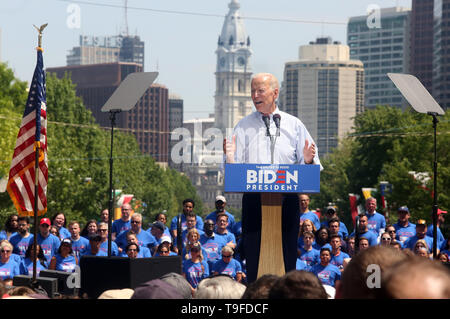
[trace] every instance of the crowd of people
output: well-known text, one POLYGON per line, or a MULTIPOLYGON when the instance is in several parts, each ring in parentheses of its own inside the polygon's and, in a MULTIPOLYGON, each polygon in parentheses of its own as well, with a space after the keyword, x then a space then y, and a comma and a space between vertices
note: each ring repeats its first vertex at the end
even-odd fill
MULTIPOLYGON (((433 269, 439 261, 432 261, 433 229, 422 219, 410 222, 411 212, 405 205, 398 209, 396 223, 388 223, 384 215, 376 211, 377 203, 375 198, 368 198, 365 205, 366 211, 358 216, 357 226, 351 233, 339 218, 336 208, 331 206, 324 211, 325 215, 321 222, 318 213, 309 209, 310 197, 305 194, 299 194, 300 231, 298 236, 297 267, 284 276, 266 275, 252 282, 247 281, 245 255, 242 249, 242 226, 226 208, 226 198, 218 195, 215 200, 215 210, 203 218, 194 213, 195 202, 191 199, 183 200, 183 212, 169 221, 164 213, 158 214, 147 230, 143 228, 143 218, 141 214, 132 212, 132 207, 128 204, 121 205, 121 217, 112 223, 111 234, 111 255, 127 258, 147 258, 180 255, 182 260, 182 275, 188 286, 191 297, 208 298, 207 287, 215 287, 218 281, 231 280, 235 282, 232 290, 236 298, 356 298, 363 296, 376 297, 366 286, 367 273, 362 274, 358 264, 376 264, 386 268, 386 274, 401 282, 396 273, 387 272, 388 266, 407 261, 413 266, 423 264, 423 260, 427 260, 433 269)), ((0 277, 2 285, 13 286, 14 275, 32 275, 35 261, 37 275, 44 269, 73 272, 83 256, 108 256, 108 223, 109 213, 107 209, 101 212, 99 220, 89 220, 82 230, 77 221, 67 222, 64 213, 58 213, 50 219, 46 217, 40 219, 37 232, 37 246, 33 245, 34 237, 30 230, 30 219, 13 214, 7 218, 4 230, 0 232, 0 277)), ((440 264, 449 263, 450 241, 444 237, 439 227, 443 224, 447 211, 438 210, 437 245, 440 264)), ((384 296, 403 297, 392 285, 389 291, 384 291, 384 296)), ((450 285, 447 269, 442 265, 443 277, 448 282, 446 298, 450 285)), ((130 298, 139 290, 126 290, 130 298)), ((141 289, 150 289, 154 283, 141 289)), ((221 291, 225 292, 228 286, 224 285, 221 291)), ((431 292, 437 293, 435 289, 429 288, 431 292)))

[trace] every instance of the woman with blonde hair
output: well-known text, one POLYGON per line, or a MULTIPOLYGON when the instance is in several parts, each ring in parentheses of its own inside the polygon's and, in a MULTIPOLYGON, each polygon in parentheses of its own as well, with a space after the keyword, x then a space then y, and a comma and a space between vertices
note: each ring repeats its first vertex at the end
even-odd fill
POLYGON ((20 264, 15 261, 11 256, 13 247, 7 240, 3 240, 0 244, 0 279, 4 281, 6 285, 12 285, 12 281, 15 275, 20 275, 20 264))
POLYGON ((417 255, 423 257, 430 258, 430 256, 428 252, 429 250, 429 248, 425 240, 421 239, 419 239, 414 245, 413 251, 415 255, 417 255))
POLYGON ((201 246, 200 239, 200 235, 197 229, 193 228, 188 231, 188 232, 186 236, 186 241, 185 246, 183 249, 183 253, 182 255, 184 260, 191 258, 190 254, 190 250, 193 245, 195 244, 199 244, 201 248, 201 252, 203 256, 207 256, 207 254, 205 250, 201 246))

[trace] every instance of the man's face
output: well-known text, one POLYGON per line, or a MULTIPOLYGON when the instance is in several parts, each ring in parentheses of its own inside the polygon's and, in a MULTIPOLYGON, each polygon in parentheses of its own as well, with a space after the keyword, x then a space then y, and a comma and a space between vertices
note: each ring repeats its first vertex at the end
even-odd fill
POLYGON ((404 211, 399 211, 398 214, 398 220, 401 222, 407 222, 409 220, 410 216, 410 214, 408 212, 404 211))
POLYGON ((109 217, 109 213, 107 209, 106 209, 102 211, 101 214, 101 218, 103 221, 107 221, 109 217))
POLYGON ((313 237, 312 237, 308 235, 304 235, 303 240, 305 245, 307 246, 311 246, 314 240, 313 237))
POLYGON ((73 237, 77 237, 80 233, 80 228, 78 224, 76 223, 69 225, 69 231, 73 237))
POLYGON ((132 217, 130 222, 131 224, 131 228, 134 232, 139 233, 141 229, 141 225, 142 223, 141 218, 137 217, 132 217))
POLYGON ((331 222, 329 226, 330 234, 338 234, 339 230, 339 226, 340 226, 338 222, 331 222))
POLYGON ((212 220, 208 220, 206 221, 205 221, 204 225, 204 229, 205 233, 209 236, 213 233, 214 229, 215 226, 213 221, 212 220))
POLYGON ((360 217, 359 221, 359 225, 360 231, 366 232, 365 231, 367 230, 368 222, 368 217, 366 216, 362 216, 364 217, 360 217))
POLYGON ((310 200, 308 196, 306 195, 301 195, 299 196, 300 208, 303 212, 304 211, 308 209, 310 200))
POLYGON ((193 203, 189 202, 186 202, 183 206, 183 212, 186 214, 193 211, 194 205, 193 207, 193 203))
POLYGON ((99 226, 98 230, 98 234, 102 237, 102 240, 106 240, 108 236, 108 229, 106 225, 101 225, 103 226, 99 226))
POLYGON ((131 205, 128 204, 124 204, 121 208, 122 216, 122 218, 124 221, 128 221, 130 216, 131 210, 132 210, 131 205))
POLYGON ((223 230, 227 228, 228 224, 227 218, 224 216, 222 216, 218 218, 216 222, 217 226, 217 228, 223 230))
POLYGON ((226 202, 225 204, 223 201, 219 200, 220 201, 216 201, 215 204, 216 210, 219 212, 223 212, 225 209, 226 202))
POLYGON ((330 242, 330 246, 331 245, 333 249, 339 249, 341 246, 341 242, 340 238, 332 238, 330 242))
POLYGON ((188 229, 194 228, 196 225, 196 218, 193 216, 187 216, 186 219, 186 225, 188 229))
POLYGON ((416 233, 417 237, 421 239, 425 237, 427 230, 427 226, 425 225, 416 225, 416 233))
POLYGON ((272 89, 270 85, 270 76, 260 76, 254 78, 251 83, 251 97, 256 109, 260 112, 264 114, 270 114, 273 110, 279 92, 278 88, 272 89))
POLYGON ((50 225, 46 224, 42 224, 40 225, 39 226, 39 227, 41 235, 45 237, 49 235, 50 233, 50 225))
POLYGON ((366 240, 360 240, 359 245, 359 249, 362 250, 369 248, 369 242, 366 240))
POLYGON ((376 209, 377 204, 375 199, 370 199, 366 201, 366 209, 368 212, 369 213, 373 213, 376 209))
POLYGON ((29 224, 25 221, 20 221, 18 224, 18 232, 23 235, 24 235, 28 232, 29 228, 29 224))

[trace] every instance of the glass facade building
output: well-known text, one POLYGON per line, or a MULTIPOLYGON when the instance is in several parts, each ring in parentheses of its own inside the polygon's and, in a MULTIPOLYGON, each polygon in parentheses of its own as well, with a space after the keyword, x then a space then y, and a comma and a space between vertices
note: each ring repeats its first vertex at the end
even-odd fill
POLYGON ((364 104, 366 108, 373 108, 379 105, 387 105, 401 107, 405 107, 406 103, 399 91, 388 77, 386 73, 408 73, 410 64, 410 16, 411 10, 397 7, 391 8, 381 9, 379 17, 380 21, 379 27, 368 22, 369 16, 350 17, 347 28, 347 43, 350 48, 350 58, 360 60, 364 63, 365 77, 365 100, 364 104))

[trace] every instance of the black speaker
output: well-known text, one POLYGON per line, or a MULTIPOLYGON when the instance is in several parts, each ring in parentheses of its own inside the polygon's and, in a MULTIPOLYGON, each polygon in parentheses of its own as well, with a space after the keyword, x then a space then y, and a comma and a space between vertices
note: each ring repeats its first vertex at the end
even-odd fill
POLYGON ((89 299, 96 299, 103 292, 110 289, 136 288, 140 284, 150 280, 159 278, 165 274, 172 272, 182 274, 182 265, 181 256, 154 257, 133 259, 121 257, 84 256, 80 259, 81 277, 81 285, 80 294, 86 293, 89 299))
MULTIPOLYGON (((39 285, 46 291, 49 298, 53 298, 57 295, 58 291, 58 279, 56 278, 43 277, 39 276, 40 277, 36 277, 36 279, 39 285)), ((32 281, 33 277, 30 275, 18 275, 13 278, 13 285, 17 287, 18 286, 27 286, 29 287, 32 281)))
POLYGON ((52 270, 40 270, 39 276, 58 279, 58 293, 65 295, 78 295, 78 289, 81 287, 73 287, 74 281, 78 281, 73 276, 80 276, 76 273, 71 273, 62 271, 52 270))

